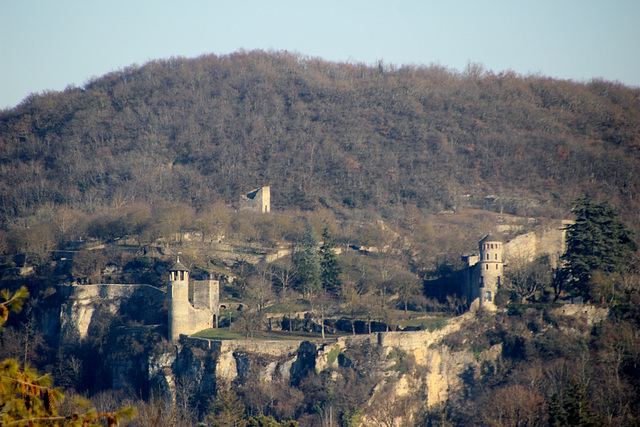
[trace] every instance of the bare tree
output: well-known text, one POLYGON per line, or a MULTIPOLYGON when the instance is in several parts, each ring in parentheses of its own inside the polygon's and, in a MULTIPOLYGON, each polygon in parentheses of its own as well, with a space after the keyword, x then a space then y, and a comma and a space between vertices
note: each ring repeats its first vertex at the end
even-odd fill
POLYGON ((419 295, 421 288, 421 281, 416 275, 406 270, 401 270, 396 276, 393 281, 393 289, 397 294, 404 306, 405 315, 408 310, 408 303, 415 297, 419 295))
POLYGON ((280 293, 283 295, 287 293, 288 288, 290 288, 295 278, 295 272, 292 265, 288 263, 279 263, 273 265, 273 274, 275 278, 276 278, 280 285, 280 293))
POLYGON ((513 292, 519 297, 522 304, 529 298, 533 296, 539 291, 543 289, 551 283, 551 269, 548 256, 544 256, 532 261, 528 261, 528 258, 522 257, 516 258, 509 263, 507 289, 513 292))
POLYGON ((258 311, 262 311, 270 301, 274 298, 272 278, 272 272, 270 266, 264 265, 257 269, 256 268, 256 273, 247 279, 247 295, 250 300, 254 301, 257 307, 258 311))

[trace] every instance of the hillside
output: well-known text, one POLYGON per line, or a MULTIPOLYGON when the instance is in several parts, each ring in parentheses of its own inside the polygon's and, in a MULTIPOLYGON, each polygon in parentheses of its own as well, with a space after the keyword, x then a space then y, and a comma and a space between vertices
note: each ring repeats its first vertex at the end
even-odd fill
POLYGON ((392 67, 330 62, 282 52, 251 51, 224 56, 207 55, 194 59, 173 58, 130 67, 91 80, 83 87, 32 95, 16 108, 0 113, 0 227, 6 230, 30 224, 43 212, 63 205, 88 212, 136 202, 180 202, 199 210, 218 202, 231 203, 247 191, 262 185, 272 185, 274 208, 314 209, 320 205, 334 210, 373 209, 385 216, 393 216, 395 209, 411 204, 429 213, 460 207, 476 207, 530 216, 567 217, 570 201, 583 194, 611 202, 634 229, 638 227, 640 180, 640 89, 604 81, 582 83, 508 73, 494 74, 472 66, 463 74, 438 66, 392 67))
MULTIPOLYGON (((30 296, 20 313, 12 313, 0 336, 0 359, 16 358, 50 374, 69 395, 86 395, 101 412, 129 405, 139 407, 140 419, 129 425, 215 425, 232 414, 239 423, 273 415, 272 425, 400 425, 637 425, 640 405, 639 258, 631 231, 640 231, 640 90, 602 81, 583 83, 487 72, 473 65, 463 74, 436 66, 395 68, 333 63, 284 53, 240 52, 229 56, 155 61, 95 78, 83 87, 31 96, 15 109, 0 112, 0 289, 28 289, 30 296), (167 340, 169 270, 178 255, 192 277, 220 279, 219 328, 200 331, 194 345, 167 340), (496 282, 495 312, 470 312, 461 278, 473 276, 460 256, 479 249, 478 241, 494 230, 520 249, 505 253, 504 280, 496 282), (272 212, 238 211, 240 196, 263 185, 271 187, 272 212), (563 240, 544 237, 549 230, 559 236, 566 219, 575 219, 567 267, 556 268, 563 240), (265 344, 260 338, 276 335, 293 339, 265 344), (575 296, 594 305, 564 303, 575 296)), ((488 281, 476 280, 479 289, 490 290, 488 281)))

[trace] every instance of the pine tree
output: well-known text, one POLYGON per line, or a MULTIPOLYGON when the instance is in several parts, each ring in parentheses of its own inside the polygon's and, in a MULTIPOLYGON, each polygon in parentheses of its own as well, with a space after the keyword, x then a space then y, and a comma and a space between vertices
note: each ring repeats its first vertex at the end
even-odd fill
POLYGON ((570 278, 569 286, 577 294, 588 298, 589 281, 594 271, 600 271, 606 274, 617 272, 622 268, 629 257, 637 248, 630 231, 616 217, 616 212, 606 203, 595 203, 591 198, 583 197, 576 200, 572 211, 576 216, 575 223, 567 227, 566 250, 562 258, 566 263, 565 270, 570 278))
POLYGON ((318 248, 318 240, 313 229, 310 224, 307 224, 298 248, 293 255, 293 260, 296 270, 299 284, 305 294, 309 296, 316 294, 321 290, 321 266, 318 248))
POLYGON ((566 415, 566 419, 567 425, 574 426, 593 426, 598 425, 597 418, 591 408, 591 403, 586 394, 584 385, 576 381, 572 381, 570 385, 566 390, 566 396, 564 400, 564 408, 566 415))
POLYGON ((341 272, 341 268, 336 254, 334 248, 335 247, 333 239, 327 227, 325 227, 322 234, 323 242, 320 248, 321 272, 321 280, 323 288, 327 293, 335 294, 339 291, 341 284, 340 276, 341 272))
POLYGON ((233 389, 227 385, 222 385, 218 391, 217 395, 211 403, 211 408, 212 412, 208 417, 210 426, 217 427, 243 427, 248 425, 244 415, 245 407, 233 389))

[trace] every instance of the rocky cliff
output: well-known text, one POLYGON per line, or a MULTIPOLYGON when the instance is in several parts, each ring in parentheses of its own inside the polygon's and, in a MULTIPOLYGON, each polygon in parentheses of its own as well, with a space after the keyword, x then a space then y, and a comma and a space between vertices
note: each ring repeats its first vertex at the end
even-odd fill
POLYGON ((442 342, 443 338, 460 329, 461 325, 473 318, 474 314, 469 313, 453 319, 444 328, 435 331, 391 332, 341 337, 322 341, 264 341, 242 340, 218 341, 194 338, 183 338, 175 353, 152 356, 148 373, 152 384, 161 388, 164 394, 176 396, 176 383, 185 377, 209 390, 213 390, 219 381, 227 382, 253 380, 269 382, 282 381, 295 385, 311 373, 326 374, 335 377, 340 375, 340 367, 361 367, 366 365, 370 375, 378 375, 381 380, 370 395, 369 404, 374 409, 380 399, 396 401, 404 396, 415 398, 418 390, 424 391, 419 400, 413 399, 412 413, 418 406, 431 406, 445 401, 450 393, 460 389, 464 371, 477 371, 482 361, 494 360, 501 355, 501 344, 496 345, 478 355, 468 350, 453 351, 442 342), (367 360, 361 360, 364 354, 367 360))
POLYGON ((57 290, 64 302, 60 305, 59 322, 60 336, 74 335, 82 339, 86 337, 97 312, 104 311, 124 317, 148 325, 166 323, 166 310, 163 310, 166 297, 163 291, 148 285, 140 284, 100 284, 86 285, 67 284, 58 286, 57 290))

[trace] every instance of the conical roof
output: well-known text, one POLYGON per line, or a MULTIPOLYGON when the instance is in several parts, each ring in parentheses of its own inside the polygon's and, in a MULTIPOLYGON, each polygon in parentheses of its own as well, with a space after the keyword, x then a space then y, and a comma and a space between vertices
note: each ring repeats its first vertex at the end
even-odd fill
POLYGON ((491 242, 495 242, 504 243, 504 239, 500 236, 499 235, 495 235, 490 232, 489 234, 482 239, 479 243, 480 244, 491 242))
POLYGON ((169 271, 188 271, 188 270, 180 261, 178 256, 176 263, 170 268, 169 267, 169 271))

